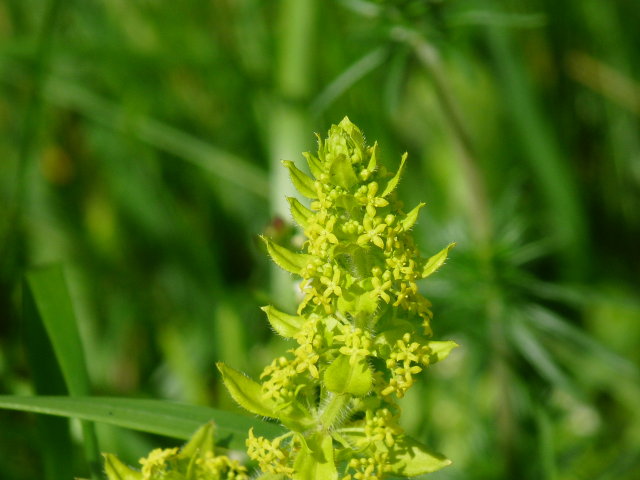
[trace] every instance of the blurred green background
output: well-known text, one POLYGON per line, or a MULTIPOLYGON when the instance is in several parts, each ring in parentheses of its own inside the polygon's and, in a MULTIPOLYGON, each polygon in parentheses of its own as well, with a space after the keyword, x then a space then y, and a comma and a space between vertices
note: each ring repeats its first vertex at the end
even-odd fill
MULTIPOLYGON (((346 114, 382 147, 383 161, 393 169, 406 149, 410 161, 399 191, 408 204, 429 203, 414 233, 425 257, 453 241, 459 242, 445 268, 420 286, 434 304, 436 339, 454 339, 462 345, 447 361, 430 369, 402 403, 405 428, 454 460, 454 464, 429 479, 637 479, 640 468, 640 284, 640 8, 635 0, 416 1, 314 0, 83 0, 4 0, 0 12, 0 394, 33 394, 21 322, 21 282, 25 272, 38 265, 62 261, 72 290, 95 394, 164 398, 237 410, 222 388, 213 363, 220 359, 255 376, 273 356, 289 347, 269 330, 259 306, 271 302, 285 308, 292 304, 292 279, 274 270, 255 238, 263 232, 286 240, 293 232, 284 197, 292 194, 281 159, 302 160, 300 152, 315 149, 314 131, 323 134, 346 114)), ((0 412, 0 478, 42 479, 42 451, 48 448, 30 415, 0 412)), ((133 462, 148 449, 167 440, 100 426, 101 447, 133 462)), ((78 444, 68 457, 78 475, 87 475, 78 444)), ((54 361, 38 351, 42 362, 54 361)))

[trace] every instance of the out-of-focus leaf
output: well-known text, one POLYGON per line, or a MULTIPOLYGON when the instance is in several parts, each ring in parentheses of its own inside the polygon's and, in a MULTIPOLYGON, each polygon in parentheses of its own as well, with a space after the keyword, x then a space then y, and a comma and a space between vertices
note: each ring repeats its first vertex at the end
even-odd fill
POLYGON ((324 89, 312 103, 310 109, 314 114, 318 115, 328 108, 333 102, 362 78, 374 70, 384 62, 388 57, 388 49, 385 47, 379 47, 368 53, 356 61, 339 75, 328 85, 324 89))
POLYGON ((431 352, 430 355, 431 358, 430 363, 435 363, 444 360, 450 354, 453 349, 459 347, 457 343, 453 341, 429 341, 428 345, 431 352))
POLYGON ((514 318, 510 329, 512 338, 515 346, 519 349, 521 353, 541 375, 553 384, 570 392, 575 393, 575 386, 540 342, 536 336, 535 332, 523 323, 521 318, 514 318))
POLYGON ((80 419, 105 423, 125 428, 181 439, 189 439, 194 431, 207 422, 214 421, 219 439, 233 447, 244 448, 244 442, 248 431, 252 426, 256 434, 270 438, 283 434, 281 427, 263 422, 254 418, 200 406, 196 406, 160 400, 101 397, 58 397, 46 396, 26 397, 2 395, 0 399, 0 408, 80 419))
POLYGON ((127 122, 123 122, 124 114, 116 105, 86 89, 66 81, 52 79, 48 84, 44 95, 55 104, 77 111, 104 126, 136 136, 151 146, 175 155, 179 158, 195 165, 222 179, 263 198, 267 196, 269 191, 265 173, 242 158, 205 142, 200 139, 154 119, 142 116, 127 119, 127 122))
POLYGON ((640 375, 637 367, 633 363, 610 350, 580 329, 572 325, 551 311, 539 305, 530 305, 527 309, 527 315, 531 327, 544 331, 562 338, 567 341, 574 343, 583 353, 587 353, 599 358, 609 366, 612 370, 637 379, 640 375))

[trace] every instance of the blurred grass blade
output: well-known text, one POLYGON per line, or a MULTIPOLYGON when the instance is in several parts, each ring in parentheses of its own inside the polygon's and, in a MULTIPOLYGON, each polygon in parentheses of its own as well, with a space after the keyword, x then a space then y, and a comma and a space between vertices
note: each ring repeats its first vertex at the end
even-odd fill
MULTIPOLYGON (((56 265, 32 271, 27 274, 27 283, 34 308, 26 311, 36 314, 42 325, 44 326, 69 393, 73 396, 89 395, 90 391, 90 385, 83 348, 79 333, 71 299, 64 274, 61 266, 56 265)), ((100 478, 101 465, 98 445, 94 425, 83 421, 82 426, 85 455, 91 471, 94 478, 100 478)), ((40 358, 32 367, 39 368, 38 364, 51 360, 40 358)))
POLYGON ((512 340, 514 345, 538 372, 544 378, 552 384, 563 389, 572 394, 576 394, 576 389, 574 384, 553 359, 549 353, 539 341, 535 334, 524 322, 522 318, 517 318, 512 324, 510 330, 512 340))
POLYGON ((536 13, 532 14, 513 14, 479 10, 473 11, 472 10, 449 15, 447 20, 447 24, 455 27, 473 25, 480 25, 501 27, 508 28, 539 28, 543 27, 548 23, 545 15, 536 13))
MULTIPOLYGON (((44 326, 38 314, 33 297, 25 282, 23 290, 23 335, 26 355, 30 369, 30 375, 34 390, 38 395, 66 395, 67 391, 63 377, 57 362, 51 361, 55 356, 44 326)), ((68 457, 68 452, 72 451, 72 445, 68 421, 62 418, 44 417, 37 417, 35 425, 38 441, 40 445, 43 468, 43 478, 53 480, 61 478, 70 478, 73 474, 68 457)))
POLYGON ((69 293, 63 271, 60 266, 53 266, 32 271, 27 274, 27 282, 35 303, 38 313, 47 332, 70 394, 75 395, 87 395, 90 389, 84 354, 69 293))
POLYGON ((313 115, 318 115, 328 108, 335 100, 357 82, 379 66, 388 58, 388 48, 384 47, 379 47, 368 53, 359 59, 344 71, 324 89, 312 103, 310 109, 313 115))
POLYGON ((209 144, 191 135, 154 119, 138 115, 134 117, 127 117, 122 110, 110 102, 81 87, 64 81, 51 79, 45 92, 46 97, 56 105, 76 111, 104 126, 124 133, 132 134, 153 147, 176 156, 209 172, 223 180, 263 198, 267 198, 269 190, 265 172, 240 157, 209 144))
POLYGON ((557 315, 545 308, 538 305, 531 305, 528 309, 531 324, 540 330, 545 331, 572 343, 576 346, 580 348, 582 352, 601 359, 608 367, 617 373, 625 375, 637 380, 640 375, 637 367, 630 361, 616 354, 598 342, 578 328, 570 324, 557 315))
POLYGON ((499 82, 504 104, 508 110, 510 126, 522 145, 524 155, 546 201, 548 220, 553 229, 553 237, 559 241, 562 251, 560 259, 565 277, 572 278, 580 278, 586 267, 585 259, 589 257, 588 236, 586 232, 587 221, 580 201, 574 173, 563 154, 547 118, 539 107, 540 101, 535 95, 521 58, 513 49, 514 43, 508 32, 494 27, 486 30, 488 44, 496 62, 499 82))
POLYGON ((379 17, 383 10, 383 7, 374 3, 370 1, 362 0, 338 0, 337 3, 350 10, 364 17, 370 18, 374 18, 379 17))
POLYGON ((160 400, 96 397, 26 397, 1 395, 0 400, 0 408, 81 419, 109 424, 130 429, 182 439, 188 439, 198 427, 211 420, 215 421, 218 438, 234 448, 244 448, 244 441, 249 428, 253 427, 256 434, 270 438, 280 435, 285 432, 280 426, 245 416, 200 406, 196 406, 160 400))
POLYGON ((567 56, 566 64, 569 75, 576 81, 581 83, 621 107, 626 109, 640 117, 640 84, 622 72, 603 62, 581 51, 572 51, 567 56))
POLYGON ((558 478, 556 463, 554 453, 555 442, 554 430, 549 413, 543 406, 539 405, 534 410, 537 429, 539 434, 538 436, 539 440, 538 444, 540 468, 545 480, 557 480, 558 478))

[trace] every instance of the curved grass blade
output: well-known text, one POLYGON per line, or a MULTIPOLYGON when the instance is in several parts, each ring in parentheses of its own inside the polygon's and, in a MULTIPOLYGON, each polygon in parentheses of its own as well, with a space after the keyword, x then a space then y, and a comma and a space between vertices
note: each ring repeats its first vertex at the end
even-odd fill
POLYGON ((327 86, 313 102, 309 110, 316 116, 323 112, 341 95, 354 85, 358 81, 384 63, 390 53, 386 47, 378 47, 366 54, 355 62, 344 71, 327 86))
POLYGON ((257 435, 273 438, 284 433, 282 427, 242 415, 210 408, 154 399, 138 399, 103 397, 75 397, 41 396, 29 397, 5 395, 0 395, 0 409, 6 409, 73 418, 104 423, 130 429, 181 439, 188 439, 199 426, 213 420, 216 425, 217 438, 231 448, 244 448, 244 443, 247 432, 252 426, 257 435))
POLYGON ((529 328, 521 318, 516 318, 510 329, 511 337, 514 345, 539 373, 544 378, 552 384, 565 390, 578 397, 578 390, 575 384, 555 361, 551 354, 544 347, 530 327, 529 328))

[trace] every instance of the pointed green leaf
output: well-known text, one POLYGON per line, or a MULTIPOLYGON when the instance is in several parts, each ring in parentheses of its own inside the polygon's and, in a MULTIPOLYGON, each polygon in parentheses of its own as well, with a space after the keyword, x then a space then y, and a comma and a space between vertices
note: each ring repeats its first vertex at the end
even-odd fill
POLYGON ((371 148, 371 154, 369 162, 367 166, 367 170, 369 170, 369 172, 373 172, 377 168, 377 164, 378 144, 376 140, 371 148))
POLYGON ((403 231, 407 231, 411 229, 417 221, 420 209, 426 205, 425 203, 421 202, 405 216, 406 217, 400 221, 403 231))
POLYGON ((333 455, 333 445, 331 436, 326 434, 318 434, 315 436, 307 439, 295 459, 293 480, 332 480, 337 479, 337 471, 333 455))
POLYGON ((307 229, 309 226, 309 222, 310 218, 314 215, 314 212, 308 209, 300 202, 294 197, 286 197, 290 205, 290 211, 293 218, 298 225, 304 229, 307 229))
POLYGON ((348 190, 359 181, 358 180, 352 166, 351 159, 343 155, 340 155, 330 164, 330 178, 333 183, 342 187, 348 190))
POLYGON ((448 357, 448 356, 453 349, 459 347, 457 343, 453 341, 431 341, 427 343, 431 352, 430 355, 430 363, 432 364, 443 360, 448 357))
POLYGON ((208 421, 214 421, 220 438, 229 438, 231 448, 244 448, 247 431, 252 427, 257 434, 271 439, 284 433, 282 427, 239 414, 205 407, 178 403, 164 400, 103 397, 69 397, 45 396, 27 397, 7 395, 0 395, 0 409, 6 409, 87 420, 180 439, 189 439, 195 430, 208 421))
POLYGON ((429 258, 423 268, 421 278, 425 278, 436 272, 444 263, 446 261, 449 251, 457 245, 454 241, 442 250, 433 256, 429 258))
POLYGON ((284 166, 289 169, 291 181, 297 190, 306 197, 312 199, 317 199, 317 194, 314 185, 314 181, 295 166, 294 162, 288 161, 282 161, 284 166))
POLYGON ((302 269, 306 267, 315 257, 307 254, 297 253, 291 251, 273 242, 266 237, 262 236, 261 237, 266 244, 268 252, 276 264, 283 269, 291 273, 297 274, 299 275, 302 269))
POLYGON ((360 357, 351 365, 350 357, 343 355, 339 355, 337 359, 329 365, 324 374, 324 383, 328 390, 339 394, 343 393, 347 393, 358 396, 365 396, 371 389, 373 380, 371 369, 365 358, 360 357))
POLYGON ((338 128, 342 130, 347 133, 356 148, 360 148, 365 144, 364 136, 361 130, 353 123, 350 120, 346 115, 338 125, 338 128))
POLYGON ((278 418, 275 412, 276 406, 273 400, 265 398, 262 392, 261 385, 242 373, 237 371, 221 362, 216 364, 222 374, 224 383, 232 398, 241 406, 250 412, 265 417, 278 418))
POLYGON ((392 179, 388 183, 381 195, 383 198, 390 194, 397 186, 401 177, 408 154, 405 152, 402 157, 400 165, 396 173, 392 179))
POLYGON ((143 476, 141 472, 127 466, 114 455, 112 454, 103 454, 104 460, 104 469, 107 476, 108 480, 142 480, 143 476))
MULTIPOLYGON (((312 174, 316 179, 319 179, 323 172, 321 163, 319 159, 309 152, 304 152, 303 155, 307 161, 307 163, 312 174)), ((320 146, 322 141, 319 141, 320 146)))
POLYGON ((203 456, 208 452, 214 454, 215 446, 214 438, 215 424, 210 421, 198 429, 184 446, 181 448, 180 453, 182 457, 193 457, 196 455, 203 456))
POLYGON ((287 314, 276 309, 275 307, 269 305, 260 308, 267 314, 269 322, 277 333, 286 338, 292 338, 295 334, 299 332, 305 320, 304 317, 287 314))
MULTIPOLYGON (((400 476, 407 477, 411 477, 428 473, 434 472, 451 464, 452 462, 442 455, 429 451, 427 447, 413 438, 403 435, 395 439, 395 444, 389 449, 391 468, 388 473, 400 476)), ((375 446, 384 448, 384 444, 380 443, 375 446)))

